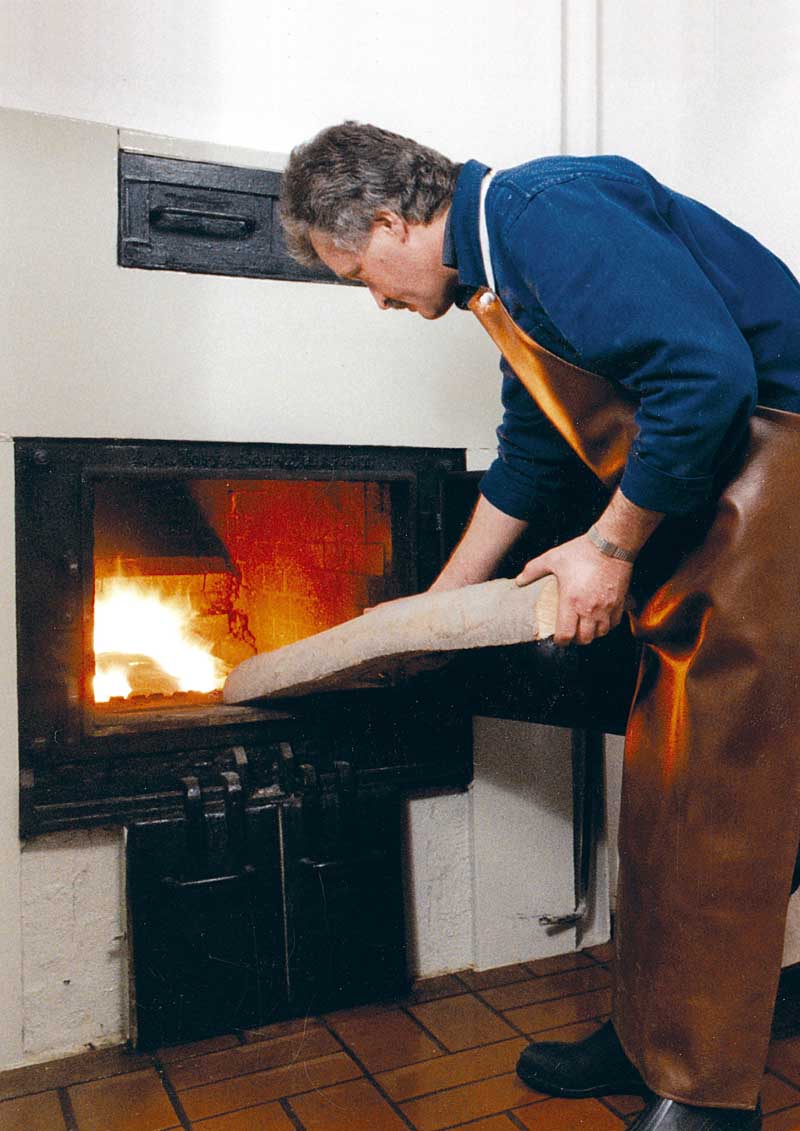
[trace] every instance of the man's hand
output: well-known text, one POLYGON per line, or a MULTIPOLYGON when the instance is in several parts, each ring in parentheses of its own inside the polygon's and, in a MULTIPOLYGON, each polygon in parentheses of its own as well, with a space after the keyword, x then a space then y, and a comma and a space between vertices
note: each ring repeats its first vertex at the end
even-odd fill
POLYGON ((605 556, 590 541, 586 534, 550 550, 529 562, 515 580, 522 587, 548 574, 556 575, 559 586, 558 612, 554 640, 558 646, 572 643, 587 644, 606 634, 619 623, 623 615, 632 571, 631 563, 605 556))
MULTIPOLYGON (((554 640, 559 646, 574 641, 584 645, 607 633, 619 623, 623 614, 632 572, 632 563, 604 553, 584 534, 545 553, 529 562, 516 580, 519 585, 526 585, 547 574, 555 574, 559 583, 559 606, 554 640)), ((664 517, 661 513, 642 508, 630 501, 617 488, 603 514, 597 519, 595 530, 602 540, 624 551, 633 559, 664 517)))

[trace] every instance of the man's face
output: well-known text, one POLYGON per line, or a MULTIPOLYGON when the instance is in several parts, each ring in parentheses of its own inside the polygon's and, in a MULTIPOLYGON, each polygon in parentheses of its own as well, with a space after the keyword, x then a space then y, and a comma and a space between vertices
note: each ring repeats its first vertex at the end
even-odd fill
POLYGON ((387 212, 378 215, 365 245, 357 252, 338 248, 328 234, 315 230, 311 231, 311 242, 319 258, 337 275, 365 283, 380 309, 407 309, 429 320, 441 317, 452 305, 458 274, 441 263, 444 218, 440 217, 428 225, 408 223, 395 213, 387 212))

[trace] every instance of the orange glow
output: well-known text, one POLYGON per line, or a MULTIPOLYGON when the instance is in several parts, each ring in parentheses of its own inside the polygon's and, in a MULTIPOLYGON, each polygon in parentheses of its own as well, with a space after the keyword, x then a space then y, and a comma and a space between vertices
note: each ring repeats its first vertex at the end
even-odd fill
POLYGON ((191 691, 207 693, 222 687, 227 670, 192 631, 193 613, 189 597, 164 597, 158 590, 158 583, 118 576, 99 580, 96 590, 94 616, 94 648, 97 673, 94 680, 94 702, 107 702, 113 696, 127 697, 136 691, 170 693, 191 691))
POLYGON ((212 532, 225 552, 193 557, 190 538, 176 552, 163 531, 171 516, 161 516, 155 535, 147 526, 147 514, 130 513, 130 491, 105 485, 102 505, 95 515, 95 704, 129 699, 131 708, 174 707, 186 706, 184 694, 207 695, 220 689, 228 672, 250 656, 295 642, 361 614, 365 608, 400 595, 405 580, 394 572, 393 495, 405 490, 383 482, 353 481, 196 479, 189 484, 200 524, 212 532))

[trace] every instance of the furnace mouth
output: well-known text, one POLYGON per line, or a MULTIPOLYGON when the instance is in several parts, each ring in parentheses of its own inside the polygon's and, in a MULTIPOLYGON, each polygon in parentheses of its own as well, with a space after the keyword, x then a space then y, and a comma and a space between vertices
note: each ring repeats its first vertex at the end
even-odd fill
POLYGON ((102 722, 114 715, 218 706, 226 675, 243 660, 313 635, 359 615, 368 607, 400 595, 405 587, 395 567, 397 556, 392 484, 373 480, 198 479, 164 480, 115 477, 95 482, 93 518, 94 576, 91 686, 95 717, 102 722))

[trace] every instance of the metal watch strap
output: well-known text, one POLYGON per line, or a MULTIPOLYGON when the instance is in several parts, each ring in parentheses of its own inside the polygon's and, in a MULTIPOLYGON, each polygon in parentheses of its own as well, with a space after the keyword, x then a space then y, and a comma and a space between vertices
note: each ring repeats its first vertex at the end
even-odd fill
POLYGON ((602 536, 594 525, 588 531, 588 536, 593 545, 602 553, 608 557, 621 560, 632 563, 636 560, 636 553, 626 549, 611 541, 606 539, 602 536))

